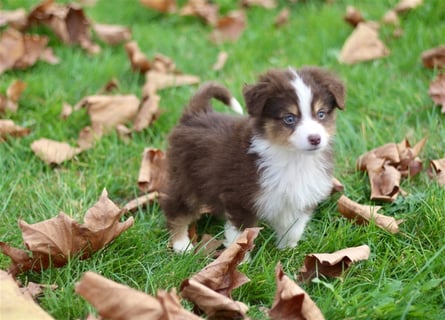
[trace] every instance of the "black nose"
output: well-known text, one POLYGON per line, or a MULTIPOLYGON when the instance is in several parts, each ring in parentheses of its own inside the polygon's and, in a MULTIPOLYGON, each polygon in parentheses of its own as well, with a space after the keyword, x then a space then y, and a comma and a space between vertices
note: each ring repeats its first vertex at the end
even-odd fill
POLYGON ((316 146, 320 144, 321 140, 321 138, 319 134, 312 134, 308 136, 309 143, 314 146, 316 146))

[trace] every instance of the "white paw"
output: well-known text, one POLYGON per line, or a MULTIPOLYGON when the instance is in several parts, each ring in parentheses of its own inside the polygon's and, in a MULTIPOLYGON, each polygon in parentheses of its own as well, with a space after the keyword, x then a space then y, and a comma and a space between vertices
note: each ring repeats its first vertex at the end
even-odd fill
POLYGON ((192 250, 194 246, 193 245, 188 237, 184 237, 186 238, 179 239, 173 242, 172 246, 175 253, 183 253, 188 252, 192 250))

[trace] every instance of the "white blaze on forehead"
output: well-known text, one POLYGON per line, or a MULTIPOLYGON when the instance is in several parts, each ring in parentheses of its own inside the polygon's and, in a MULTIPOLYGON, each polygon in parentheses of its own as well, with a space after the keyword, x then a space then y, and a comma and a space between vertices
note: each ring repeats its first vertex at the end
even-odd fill
POLYGON ((311 105, 313 97, 311 88, 304 83, 302 79, 296 72, 292 70, 293 73, 295 77, 296 78, 291 81, 291 83, 294 87, 299 101, 299 108, 301 113, 302 119, 303 120, 307 119, 311 117, 311 105))

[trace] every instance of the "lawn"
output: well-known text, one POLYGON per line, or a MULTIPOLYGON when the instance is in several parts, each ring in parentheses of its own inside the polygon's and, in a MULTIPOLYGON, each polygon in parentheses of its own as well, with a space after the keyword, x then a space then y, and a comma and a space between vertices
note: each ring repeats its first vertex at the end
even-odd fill
MULTIPOLYGON (((203 81, 214 80, 226 85, 241 102, 242 84, 254 82, 258 74, 270 68, 309 65, 323 66, 337 73, 348 86, 346 110, 338 115, 335 149, 336 166, 334 175, 345 184, 345 194, 359 203, 377 204, 369 200, 370 190, 367 174, 355 170, 356 159, 365 152, 388 142, 399 142, 406 137, 413 143, 429 137, 421 156, 426 169, 431 159, 445 158, 445 117, 428 95, 429 84, 439 71, 423 68, 420 58, 421 52, 444 43, 445 17, 442 0, 429 0, 419 7, 401 16, 402 37, 394 38, 392 26, 382 26, 380 36, 392 53, 388 57, 354 65, 340 64, 337 58, 345 40, 353 29, 342 20, 346 6, 352 4, 362 11, 367 20, 379 20, 398 0, 328 1, 307 0, 294 3, 282 0, 277 8, 270 10, 255 7, 247 11, 247 27, 238 42, 215 45, 207 41, 211 28, 195 18, 161 14, 140 5, 139 1, 99 0, 95 6, 85 8, 87 16, 98 22, 131 26, 133 38, 148 57, 161 53, 173 59, 179 69, 188 74, 198 75, 203 81), (285 5, 291 9, 290 22, 281 28, 274 28, 274 18, 285 5), (220 50, 230 55, 222 71, 213 71, 212 67, 220 50)), ((105 187, 111 199, 120 206, 139 195, 137 177, 144 147, 166 148, 166 138, 196 86, 186 86, 159 91, 162 116, 149 128, 134 134, 127 143, 113 133, 102 138, 95 147, 56 167, 46 165, 32 153, 30 143, 43 137, 74 144, 79 131, 90 122, 85 110, 78 111, 63 122, 59 117, 63 102, 74 104, 85 96, 94 94, 113 77, 120 81, 119 93, 140 95, 145 76, 132 71, 123 45, 113 47, 103 44, 101 53, 92 57, 78 47, 70 47, 62 43, 47 29, 40 27, 32 31, 50 35, 50 45, 62 62, 52 66, 41 61, 27 70, 6 72, 0 76, 0 92, 4 93, 11 82, 18 78, 27 83, 18 112, 3 116, 31 129, 31 134, 22 138, 11 138, 0 145, 0 240, 23 249, 18 219, 33 223, 48 219, 62 211, 81 222, 85 212, 96 202, 105 187)), ((252 281, 233 292, 233 298, 250 306, 249 316, 253 319, 266 319, 261 307, 271 307, 275 290, 274 267, 280 261, 286 274, 295 280, 305 255, 314 252, 331 252, 352 246, 366 244, 372 249, 369 260, 357 263, 340 278, 320 278, 302 286, 316 303, 327 319, 445 319, 445 188, 430 180, 425 169, 420 175, 402 181, 401 188, 408 193, 394 202, 382 204, 385 214, 404 220, 399 234, 391 234, 372 224, 357 226, 337 213, 335 195, 319 207, 297 248, 280 251, 274 247, 272 230, 265 225, 258 238, 250 262, 240 267, 252 281)), ((86 260, 71 259, 65 267, 21 274, 19 280, 58 285, 58 290, 47 290, 39 299, 40 306, 56 319, 82 319, 95 309, 74 292, 74 285, 86 271, 94 271, 112 280, 154 295, 157 289, 178 288, 182 281, 200 270, 213 260, 205 255, 176 255, 167 248, 168 236, 163 215, 158 205, 134 213, 135 224, 107 247, 86 260)), ((197 229, 217 235, 223 231, 223 222, 204 217, 197 229)), ((2 0, 1 9, 31 8, 39 2, 29 0, 2 0)), ((223 13, 237 8, 236 1, 219 1, 223 13)), ((0 269, 7 269, 10 259, 0 254, 0 269)))

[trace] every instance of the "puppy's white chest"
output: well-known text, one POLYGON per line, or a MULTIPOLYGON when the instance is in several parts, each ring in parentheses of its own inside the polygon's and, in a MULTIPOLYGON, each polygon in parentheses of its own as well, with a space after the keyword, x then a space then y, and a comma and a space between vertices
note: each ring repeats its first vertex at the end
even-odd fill
POLYGON ((286 149, 278 148, 271 145, 264 140, 255 138, 252 143, 250 152, 258 153, 260 157, 258 164, 260 175, 259 179, 260 191, 255 203, 259 217, 271 222, 280 219, 285 224, 290 223, 296 219, 302 214, 309 214, 311 209, 328 196, 332 189, 332 181, 327 169, 326 161, 321 153, 313 154, 296 153, 286 149))

